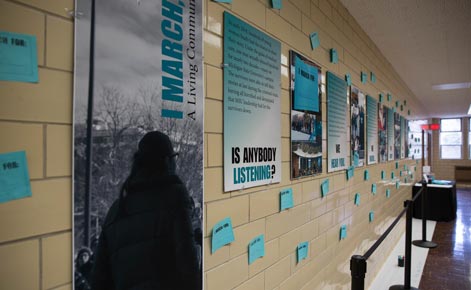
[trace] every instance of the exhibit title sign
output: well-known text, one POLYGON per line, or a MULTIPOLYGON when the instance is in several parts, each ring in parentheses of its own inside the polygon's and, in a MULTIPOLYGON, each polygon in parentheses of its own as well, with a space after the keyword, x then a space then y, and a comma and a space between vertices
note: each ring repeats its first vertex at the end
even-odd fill
POLYGON ((281 142, 280 101, 280 74, 281 43, 272 38, 227 12, 224 12, 224 191, 237 190, 281 181, 281 142))
POLYGON ((368 95, 366 99, 367 113, 367 164, 369 165, 377 163, 378 153, 378 134, 377 103, 376 99, 368 95))
POLYGON ((347 111, 348 105, 347 85, 344 79, 337 77, 332 72, 327 72, 327 137, 328 149, 327 153, 328 159, 328 172, 332 172, 345 169, 350 165, 350 159, 347 158, 350 150, 348 139, 348 124, 347 120, 348 110, 347 111))

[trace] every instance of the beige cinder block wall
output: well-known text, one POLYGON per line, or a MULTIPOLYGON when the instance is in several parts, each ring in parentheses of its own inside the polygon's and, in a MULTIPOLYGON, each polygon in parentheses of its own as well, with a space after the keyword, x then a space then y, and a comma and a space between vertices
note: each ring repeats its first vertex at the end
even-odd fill
MULTIPOLYGON (((353 180, 346 181, 345 171, 290 181, 290 108, 288 62, 290 49, 294 49, 321 65, 324 85, 326 71, 331 71, 340 76, 350 73, 354 84, 366 93, 379 99, 379 93, 392 93, 393 99, 385 104, 392 108, 397 100, 407 100, 407 108, 400 114, 411 119, 420 108, 413 94, 382 54, 338 0, 284 0, 282 10, 271 9, 271 0, 234 0, 232 4, 222 4, 205 0, 204 44, 205 66, 205 145, 205 237, 204 242, 205 290, 237 289, 264 289, 268 290, 309 289, 350 289, 349 259, 352 254, 362 254, 379 236, 403 208, 403 201, 411 195, 411 186, 391 187, 391 198, 386 198, 384 185, 378 184, 378 194, 371 195, 371 183, 378 181, 382 170, 389 176, 394 171, 397 177, 403 165, 416 165, 416 160, 400 160, 398 170, 393 162, 356 169, 353 180), (221 68, 223 61, 223 13, 225 9, 281 42, 282 46, 281 71, 282 75, 281 86, 282 160, 282 183, 225 193, 223 187, 223 72, 221 68), (211 255, 210 250, 211 230, 217 222, 227 216, 231 217, 234 228, 235 241, 211 255), (248 241, 260 234, 265 234, 265 257, 248 266, 248 241), (288 187, 293 188, 295 208, 279 213, 279 190, 288 187), (307 259, 296 264, 296 246, 303 241, 310 241, 310 251, 307 259), (377 83, 360 84, 360 71, 376 73, 377 83), (313 51, 310 46, 308 35, 316 30, 319 34, 321 46, 313 51), (331 190, 325 199, 320 197, 320 181, 330 179, 331 190), (339 55, 339 64, 330 63, 329 48, 335 48, 339 55), (348 226, 347 240, 339 241, 339 230, 342 223, 348 226), (361 206, 354 206, 354 196, 358 191, 361 195, 361 206), (375 211, 375 221, 369 224, 368 214, 371 209, 375 211), (363 177, 365 168, 370 171, 370 181, 364 181, 363 177), (411 116, 406 115, 410 108, 411 116)), ((367 284, 371 282, 384 260, 404 230, 402 222, 368 262, 367 284)), ((324 153, 323 160, 324 172, 326 167, 326 106, 324 93, 323 98, 324 153)))
POLYGON ((0 289, 29 290, 41 289, 46 290, 50 289, 61 290, 71 289, 72 274, 72 223, 71 218, 72 186, 71 182, 73 77, 73 48, 74 22, 65 9, 74 10, 74 0, 14 0, 0 0, 0 30, 36 36, 39 68, 39 84, 0 81, 0 152, 26 150, 32 189, 32 197, 0 204, 0 289))

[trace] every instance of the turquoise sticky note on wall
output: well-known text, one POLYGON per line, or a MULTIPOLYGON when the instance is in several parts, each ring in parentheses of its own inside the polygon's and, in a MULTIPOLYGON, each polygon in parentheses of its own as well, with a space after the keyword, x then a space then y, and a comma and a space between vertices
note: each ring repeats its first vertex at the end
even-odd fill
POLYGON ((30 181, 27 163, 26 152, 23 151, 0 154, 0 203, 22 198, 32 196, 30 181))
POLYGON ((249 251, 248 249, 249 255, 249 264, 251 264, 257 259, 264 256, 265 254, 264 240, 264 236, 263 234, 256 237, 249 242, 249 251))
POLYGON ((342 225, 340 229, 340 240, 342 240, 346 238, 347 236, 347 227, 346 225, 342 225))
POLYGON ((396 108, 394 106, 392 109, 393 112, 396 112, 396 108))
POLYGON ((399 101, 396 101, 395 103, 395 107, 399 107, 399 101))
POLYGON ((392 95, 388 93, 387 96, 387 100, 388 102, 391 101, 392 97, 392 95))
POLYGON ((373 222, 374 220, 374 211, 370 211, 369 214, 369 222, 373 222))
POLYGON ((297 250, 297 261, 298 263, 304 259, 306 259, 308 254, 309 243, 307 242, 303 242, 299 244, 298 243, 297 250))
POLYGON ((232 3, 232 0, 213 0, 214 2, 225 3, 232 3))
POLYGON ((364 84, 366 84, 367 80, 367 74, 363 72, 361 72, 361 82, 364 84))
POLYGON ((213 253, 223 246, 228 244, 234 241, 234 235, 231 221, 232 220, 228 217, 219 222, 213 227, 212 234, 211 253, 213 253))
POLYGON ((407 165, 405 163, 403 167, 405 171, 406 169, 407 171, 407 165))
POLYGON ((403 111, 403 105, 400 105, 400 110, 403 111))
POLYGON ((332 48, 331 50, 330 48, 330 54, 331 62, 335 64, 339 63, 338 62, 338 54, 336 50, 337 49, 332 48))
POLYGON ((282 0, 272 0, 272 8, 277 9, 282 9, 282 0))
POLYGON ((381 179, 384 180, 386 175, 384 170, 382 171, 381 172, 381 179))
POLYGON ((382 93, 380 93, 379 96, 379 102, 383 102, 384 101, 384 97, 382 93))
POLYGON ((352 85, 351 76, 348 72, 345 76, 345 81, 346 79, 347 86, 351 86, 352 85))
POLYGON ((372 72, 370 72, 370 79, 372 83, 376 83, 376 77, 374 73, 372 72))
POLYGON ((399 181, 397 181, 396 184, 396 189, 399 189, 400 185, 399 181))
POLYGON ((369 172, 370 171, 366 170, 364 172, 364 179, 365 181, 369 180, 369 172))
POLYGON ((408 111, 408 115, 412 114, 411 113, 409 109, 408 111))
POLYGON ((400 176, 401 178, 403 174, 401 170, 400 172, 400 176))
POLYGON ((355 167, 351 166, 346 170, 346 174, 347 180, 351 180, 349 179, 353 178, 354 174, 354 168, 355 167))
POLYGON ((32 35, 22 34, 0 31, 0 80, 14 81, 38 83, 38 74, 37 53, 38 55, 36 40, 36 36, 32 35))
POLYGON ((321 196, 324 197, 326 196, 329 190, 329 179, 324 180, 321 184, 321 196))
POLYGON ((389 198, 390 196, 390 189, 386 189, 386 197, 389 198))
POLYGON ((320 41, 319 36, 317 32, 314 32, 310 34, 310 36, 311 48, 314 49, 320 46, 320 41))
POLYGON ((393 172, 391 172, 391 179, 394 179, 395 177, 395 173, 393 172))
POLYGON ((354 199, 354 204, 358 206, 359 204, 360 206, 360 194, 358 193, 356 193, 354 199))
POLYGON ((395 168, 398 169, 398 162, 395 162, 395 168))
POLYGON ((287 188, 289 189, 283 189, 280 193, 280 211, 284 210, 285 209, 292 208, 294 203, 293 201, 293 197, 292 188, 287 188))
POLYGON ((373 194, 376 194, 377 191, 376 184, 372 184, 372 189, 371 190, 373 194))
POLYGON ((405 99, 403 102, 404 106, 408 105, 407 104, 407 101, 405 99))

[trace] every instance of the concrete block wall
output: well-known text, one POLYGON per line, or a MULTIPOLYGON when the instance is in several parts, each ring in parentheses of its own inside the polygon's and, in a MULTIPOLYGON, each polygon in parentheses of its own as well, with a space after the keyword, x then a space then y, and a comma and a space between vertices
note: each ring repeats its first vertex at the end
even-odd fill
POLYGON ((0 289, 31 290, 66 290, 72 288, 72 181, 71 176, 72 142, 73 66, 74 22, 65 9, 74 10, 74 0, 51 1, 31 0, 0 0, 0 31, 4 31, 34 35, 37 40, 37 52, 39 71, 39 82, 35 84, 28 83, 0 81, 0 153, 22 150, 26 151, 32 190, 32 197, 12 201, 0 204, 0 289))

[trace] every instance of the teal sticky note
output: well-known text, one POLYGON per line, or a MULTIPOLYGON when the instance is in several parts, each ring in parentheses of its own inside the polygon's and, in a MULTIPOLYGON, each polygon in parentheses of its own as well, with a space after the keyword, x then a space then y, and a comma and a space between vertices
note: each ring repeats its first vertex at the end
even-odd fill
POLYGON ((403 111, 403 105, 400 105, 400 110, 403 111))
POLYGON ((285 209, 292 208, 294 204, 293 199, 292 187, 287 189, 285 189, 281 190, 280 195, 280 211, 284 210, 285 209))
POLYGON ((360 206, 360 194, 358 193, 356 193, 354 199, 354 204, 358 206, 359 204, 360 206))
POLYGON ((0 80, 11 81, 29 82, 38 83, 37 45, 36 42, 36 37, 32 35, 22 34, 0 31, 0 80))
POLYGON ((402 175, 402 171, 400 171, 400 177, 402 177, 403 173, 402 175))
POLYGON ((350 180, 354 175, 354 168, 355 167, 351 166, 347 168, 346 173, 347 180, 350 180))
POLYGON ((374 211, 370 211, 369 214, 369 222, 373 222, 374 218, 374 211))
POLYGON ((211 253, 213 253, 223 246, 228 244, 234 241, 234 236, 231 219, 227 217, 216 224, 213 228, 212 232, 211 253))
POLYGON ((392 97, 392 95, 388 93, 387 96, 387 101, 391 101, 392 97))
POLYGON ((361 82, 364 84, 366 84, 367 80, 367 74, 363 72, 361 72, 361 82))
POLYGON ((346 225, 342 225, 340 229, 340 240, 342 240, 346 238, 347 236, 347 227, 346 225))
POLYGON ((386 175, 384 170, 382 171, 381 172, 381 179, 384 180, 386 175))
POLYGON ((28 169, 26 155, 25 151, 17 151, 8 153, 0 154, 0 203, 6 202, 8 201, 32 196, 28 169))
POLYGON ((272 0, 272 8, 277 9, 282 9, 282 0, 272 0))
POLYGON ((384 97, 382 93, 380 93, 379 96, 379 102, 383 102, 384 101, 384 97))
POLYGON ((394 106, 392 109, 393 112, 396 112, 396 108, 394 106))
POLYGON ((396 160, 395 164, 395 168, 398 169, 398 162, 396 160))
POLYGON ((232 0, 213 0, 214 2, 225 3, 232 3, 232 0))
POLYGON ((249 264, 251 264, 257 259, 264 256, 265 255, 264 236, 263 234, 256 237, 249 242, 249 251, 248 249, 249 255, 249 264))
POLYGON ((395 173, 393 172, 391 172, 391 179, 394 179, 395 177, 395 173))
POLYGON ((317 32, 314 32, 310 34, 310 36, 311 48, 314 49, 320 46, 320 41, 319 36, 317 32))
POLYGON ((407 104, 407 101, 405 99, 403 102, 404 106, 408 105, 407 104))
POLYGON ((376 184, 372 184, 372 186, 371 190, 373 194, 376 194, 377 190, 376 184))
POLYGON ((399 189, 400 185, 399 181, 397 181, 396 184, 396 189, 399 189))
POLYGON ((329 190, 329 179, 324 180, 321 184, 321 196, 324 197, 326 196, 329 190))
POLYGON ((338 54, 336 50, 337 49, 332 48, 331 50, 330 48, 330 54, 331 62, 335 64, 338 63, 338 54))
POLYGON ((369 180, 369 172, 370 171, 366 170, 364 172, 364 179, 365 181, 369 180))
POLYGON ((352 85, 351 76, 348 72, 345 76, 345 81, 346 79, 347 86, 351 86, 352 85))
POLYGON ((395 103, 395 107, 399 107, 399 101, 396 101, 395 103))
POLYGON ((376 77, 374 73, 375 72, 370 72, 370 79, 372 83, 376 83, 376 77))
POLYGON ((309 243, 307 242, 303 242, 299 244, 298 243, 297 250, 297 261, 298 263, 304 259, 306 259, 308 254, 309 243))
POLYGON ((405 163, 403 167, 405 171, 406 169, 407 171, 407 165, 405 163))
POLYGON ((386 197, 389 198, 390 196, 390 189, 386 189, 386 197))
POLYGON ((412 114, 411 113, 410 109, 409 111, 408 109, 408 115, 412 114))

